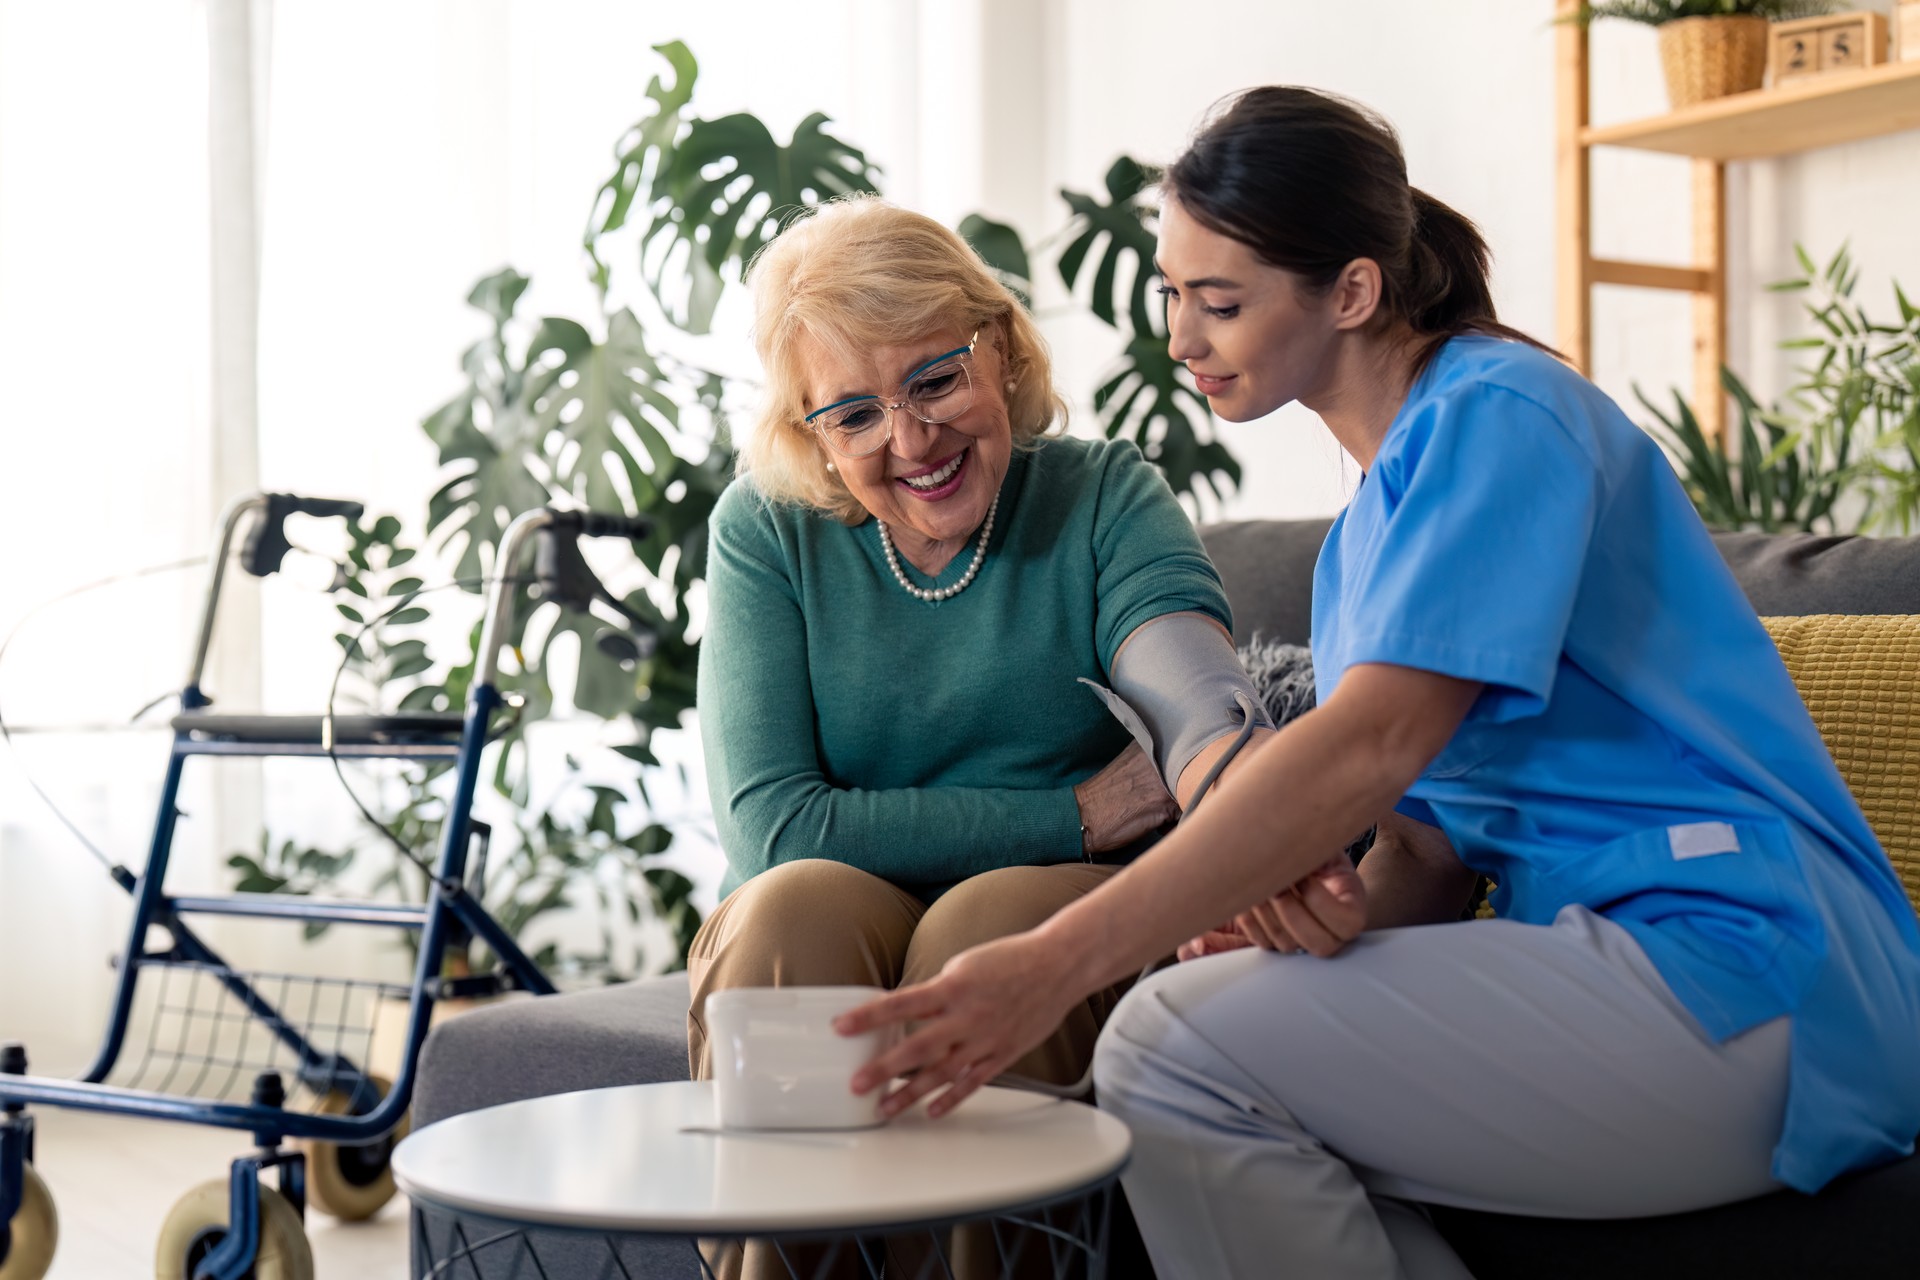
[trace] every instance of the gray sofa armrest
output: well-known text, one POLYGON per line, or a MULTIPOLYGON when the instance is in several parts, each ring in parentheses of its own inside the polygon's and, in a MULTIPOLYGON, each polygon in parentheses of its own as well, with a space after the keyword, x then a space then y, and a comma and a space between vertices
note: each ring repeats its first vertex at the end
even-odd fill
POLYGON ((435 1027, 422 1050, 413 1102, 413 1122, 417 1128, 453 1115, 521 1099, 601 1087, 688 1079, 686 1020, 690 996, 685 972, 584 992, 506 1002, 453 1017, 435 1027))

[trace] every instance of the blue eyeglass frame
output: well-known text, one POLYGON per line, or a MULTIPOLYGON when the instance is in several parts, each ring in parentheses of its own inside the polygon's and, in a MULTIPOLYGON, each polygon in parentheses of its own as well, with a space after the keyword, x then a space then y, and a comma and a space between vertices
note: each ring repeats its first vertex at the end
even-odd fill
MULTIPOLYGON (((886 417, 887 436, 872 452, 884 446, 891 436, 894 410, 905 409, 912 414, 908 396, 896 402, 890 402, 870 393, 844 398, 814 411, 803 418, 803 425, 819 432, 821 428, 814 425, 816 417, 846 405, 870 400, 878 403, 886 417)), ((964 355, 971 357, 977 345, 978 335, 977 329, 966 345, 929 359, 913 369, 900 381, 903 393, 918 375, 941 362, 964 355)), ((924 422, 928 420, 915 413, 915 417, 924 422)))

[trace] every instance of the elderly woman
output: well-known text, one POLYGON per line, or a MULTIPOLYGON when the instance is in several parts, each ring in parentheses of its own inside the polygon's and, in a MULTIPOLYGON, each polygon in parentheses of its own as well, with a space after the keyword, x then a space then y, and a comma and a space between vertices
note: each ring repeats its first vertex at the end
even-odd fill
MULTIPOLYGON (((876 199, 835 203, 786 230, 753 265, 757 346, 769 380, 764 411, 744 451, 743 474, 722 497, 711 520, 710 619, 700 666, 699 703, 714 810, 729 867, 722 901, 691 947, 690 1063, 696 1079, 712 1074, 702 1007, 710 992, 738 986, 866 984, 889 987, 926 980, 967 947, 1033 927, 1101 884, 1177 813, 1168 786, 1186 795, 1226 742, 1189 725, 1147 757, 1080 678, 1110 683, 1118 653, 1141 628, 1175 619, 1204 632, 1196 673, 1231 657, 1226 598, 1195 533, 1163 479, 1131 444, 1049 437, 1064 415, 1041 339, 1019 303, 952 230, 876 199)), ((1080 1077, 1119 986, 1082 1000, 1012 1071, 1059 1083, 1080 1077)))

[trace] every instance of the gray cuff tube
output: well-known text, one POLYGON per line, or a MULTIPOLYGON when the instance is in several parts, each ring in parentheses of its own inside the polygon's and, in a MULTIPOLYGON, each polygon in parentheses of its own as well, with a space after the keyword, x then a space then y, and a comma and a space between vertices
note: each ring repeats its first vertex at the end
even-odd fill
POLYGON ((1170 792, 1176 792, 1181 773, 1206 745, 1243 727, 1247 706, 1254 708, 1256 725, 1272 728, 1272 721, 1227 636, 1210 619, 1194 614, 1169 614, 1140 625, 1124 645, 1111 670, 1113 691, 1091 686, 1153 758, 1170 792))

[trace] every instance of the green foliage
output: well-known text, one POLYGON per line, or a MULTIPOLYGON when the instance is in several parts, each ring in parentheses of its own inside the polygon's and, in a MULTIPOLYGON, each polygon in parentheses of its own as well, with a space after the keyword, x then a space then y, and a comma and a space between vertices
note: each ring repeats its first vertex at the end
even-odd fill
POLYGON ((1796 246, 1801 274, 1771 288, 1807 293, 1806 311, 1819 332, 1782 344, 1811 357, 1783 398, 1764 409, 1731 370, 1722 369, 1722 384, 1735 401, 1739 421, 1732 452, 1726 438, 1707 438, 1688 403, 1676 393, 1674 414, 1663 413, 1636 389, 1637 396, 1660 424, 1654 431, 1674 458, 1682 480, 1704 520, 1714 528, 1843 532, 1884 527, 1910 533, 1920 518, 1920 315, 1896 282, 1892 287, 1901 323, 1876 323, 1852 298, 1859 274, 1844 246, 1823 268, 1796 246))
POLYGON ((469 382, 467 392, 448 401, 425 420, 422 427, 439 450, 439 462, 450 478, 429 498, 428 528, 439 530, 443 538, 464 532, 465 546, 454 571, 461 579, 476 580, 483 575, 482 550, 497 543, 512 515, 539 505, 545 494, 544 486, 517 463, 529 448, 537 447, 537 430, 526 393, 526 367, 509 349, 508 328, 518 301, 531 281, 509 267, 478 281, 468 295, 468 303, 488 315, 491 331, 461 356, 469 382))
MULTIPOLYGON (((1161 468, 1175 493, 1196 494, 1204 487, 1220 498, 1241 480, 1241 468, 1228 449, 1212 434, 1210 409, 1181 364, 1170 357, 1163 308, 1156 304, 1154 207, 1148 195, 1159 171, 1123 155, 1109 167, 1101 196, 1062 189, 1072 219, 1056 240, 1065 239, 1054 266, 1068 291, 1084 295, 1090 312, 1123 335, 1123 346, 1094 391, 1093 407, 1107 437, 1132 439, 1161 468)), ((974 213, 958 229, 999 277, 1031 307, 1034 253, 1011 228, 974 213)))
POLYGON ((1028 251, 1018 232, 1010 226, 992 220, 974 212, 963 219, 957 230, 998 278, 1018 296, 1024 306, 1032 308, 1032 273, 1028 251))
MULTIPOLYGON (((277 847, 263 832, 258 857, 237 853, 228 857, 228 866, 236 873, 235 890, 242 893, 282 893, 305 896, 327 887, 352 863, 355 850, 333 853, 283 840, 277 847)), ((323 922, 307 922, 303 929, 304 936, 310 941, 323 934, 329 926, 323 922)))
POLYGON ((1583 25, 1598 19, 1618 19, 1656 26, 1686 18, 1721 16, 1758 16, 1774 21, 1790 20, 1832 12, 1831 0, 1603 0, 1602 4, 1584 4, 1572 19, 1583 25))
MULTIPOLYGON (((560 799, 537 814, 526 811, 525 727, 547 716, 555 700, 543 660, 500 672, 500 690, 519 710, 495 728, 495 787, 514 801, 510 829, 492 833, 487 874, 468 883, 487 908, 516 937, 548 913, 584 908, 597 923, 596 946, 567 952, 550 943, 534 956, 547 969, 615 978, 632 976, 613 921, 651 914, 666 924, 675 943, 676 968, 700 923, 685 876, 649 862, 671 845, 674 836, 630 797, 605 786, 590 787, 591 807, 580 813, 577 787, 551 788, 560 799)), ((425 640, 432 589, 415 575, 416 551, 401 542, 402 524, 390 514, 352 524, 349 553, 334 585, 338 612, 350 627, 336 637, 345 658, 335 699, 339 707, 393 704, 406 713, 462 709, 475 667, 476 625, 455 664, 436 663, 425 640)), ((371 854, 382 861, 370 887, 377 894, 422 903, 431 885, 421 864, 435 860, 446 814, 449 763, 435 762, 406 767, 371 796, 376 819, 342 850, 327 851, 264 840, 258 857, 237 853, 228 860, 242 891, 308 894, 328 890, 371 854), (414 858, 394 856, 396 841, 414 858)), ((529 610, 526 625, 554 623, 542 653, 564 627, 583 637, 578 701, 598 665, 588 665, 593 625, 546 604, 529 610)), ((457 943, 445 961, 452 973, 483 972, 494 960, 483 944, 470 939, 457 943)), ((690 693, 667 681, 668 692, 656 710, 690 706, 690 693)), ((654 661, 684 667, 684 680, 692 679, 691 645, 654 661)), ((654 762, 643 741, 615 749, 630 758, 654 762)), ((308 924, 309 939, 326 932, 326 924, 308 924)), ((566 774, 577 779, 580 766, 569 757, 566 774)), ((621 686, 630 700, 635 682, 629 677, 621 686)))
POLYGON ((817 112, 802 121, 787 144, 778 143, 763 122, 748 113, 708 121, 685 117, 698 65, 682 42, 654 46, 675 71, 675 85, 668 89, 657 76, 648 86, 655 112, 629 130, 616 150, 617 170, 603 185, 584 242, 603 292, 609 275, 600 248, 601 239, 628 224, 637 204, 649 219, 640 237, 638 257, 647 282, 671 322, 692 333, 707 333, 730 267, 749 262, 791 213, 842 194, 877 191, 877 170, 862 152, 824 131, 828 118, 817 112))
POLYGON ((1722 386, 1735 400, 1739 418, 1737 459, 1729 454, 1726 434, 1708 437, 1685 399, 1676 392, 1674 415, 1663 414, 1636 386, 1636 395, 1661 426, 1654 433, 1674 456, 1682 481, 1704 522, 1714 529, 1831 532, 1835 504, 1847 489, 1852 476, 1851 437, 1810 430, 1775 411, 1762 410, 1744 384, 1728 369, 1721 369, 1722 386))
POLYGON ((1155 327, 1149 300, 1155 286, 1156 236, 1147 224, 1152 211, 1145 195, 1160 173, 1124 155, 1113 163, 1105 176, 1106 200, 1065 189, 1060 193, 1075 217, 1073 237, 1060 255, 1057 268, 1068 289, 1074 288, 1085 265, 1097 247, 1100 251, 1093 276, 1089 304, 1095 315, 1109 325, 1118 327, 1120 313, 1124 310, 1134 333, 1145 333, 1155 327))
POLYGON ((1844 244, 1822 268, 1800 246, 1795 248, 1802 274, 1773 286, 1776 290, 1805 293, 1805 310, 1818 332, 1783 344, 1810 359, 1788 394, 1815 434, 1860 441, 1860 457, 1851 477, 1863 504, 1863 526, 1911 534, 1920 520, 1920 313, 1896 281, 1891 286, 1899 322, 1875 321, 1853 297, 1859 274, 1844 244))

